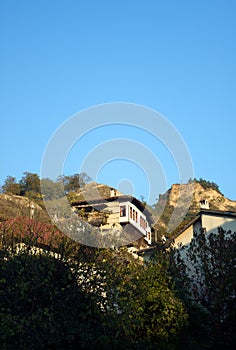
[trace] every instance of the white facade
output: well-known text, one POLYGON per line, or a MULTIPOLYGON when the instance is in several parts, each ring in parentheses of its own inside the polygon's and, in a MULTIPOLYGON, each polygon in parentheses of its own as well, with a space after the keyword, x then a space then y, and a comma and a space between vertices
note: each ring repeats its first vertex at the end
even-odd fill
POLYGON ((120 216, 119 221, 122 225, 128 223, 135 227, 136 229, 142 233, 144 238, 148 244, 152 244, 151 235, 151 229, 148 222, 147 217, 132 203, 128 201, 120 204, 120 216))
POLYGON ((217 211, 209 210, 202 210, 196 217, 196 218, 191 221, 174 240, 174 245, 176 248, 180 246, 185 246, 189 244, 193 238, 194 232, 198 233, 203 229, 206 234, 213 233, 217 233, 220 226, 227 231, 231 230, 232 232, 236 232, 236 213, 232 212, 217 211))
POLYGON ((112 230, 120 231, 125 230, 127 234, 132 235, 132 237, 144 238, 144 239, 148 244, 152 243, 151 227, 152 221, 151 215, 142 203, 134 197, 127 195, 117 195, 114 189, 110 189, 107 197, 93 198, 89 201, 86 200, 74 201, 73 206, 78 210, 78 214, 83 218, 87 219, 89 224, 99 227, 102 233, 108 233, 112 230))

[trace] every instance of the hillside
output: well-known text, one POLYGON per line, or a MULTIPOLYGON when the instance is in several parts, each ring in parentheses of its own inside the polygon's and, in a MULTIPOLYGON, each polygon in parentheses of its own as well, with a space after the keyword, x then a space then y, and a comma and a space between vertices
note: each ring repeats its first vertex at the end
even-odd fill
MULTIPOLYGON (((167 192, 159 196, 158 203, 152 208, 147 205, 147 209, 151 211, 155 224, 154 226, 157 236, 161 237, 163 234, 166 236, 171 238, 172 234, 182 227, 200 211, 200 201, 207 200, 209 204, 209 208, 214 210, 232 211, 236 212, 236 201, 233 201, 227 198, 221 193, 216 184, 203 180, 203 185, 198 181, 188 184, 173 184, 167 192), (205 183, 210 186, 206 188, 205 183), (217 186, 212 186, 212 184, 217 186)), ((104 184, 99 184, 95 182, 87 184, 75 192, 70 192, 68 196, 69 201, 73 205, 78 202, 82 201, 89 202, 95 200, 108 198, 112 195, 117 196, 123 195, 120 191, 104 184)), ((88 220, 88 214, 90 215, 90 219, 95 215, 97 219, 98 212, 94 211, 91 213, 83 213, 83 217, 88 220)))
POLYGON ((75 201, 89 201, 108 198, 111 196, 111 191, 115 192, 113 194, 114 196, 118 196, 123 195, 120 191, 109 186, 104 184, 99 184, 95 182, 90 182, 92 183, 87 184, 82 187, 76 192, 72 193, 70 200, 72 204, 75 201))
MULTIPOLYGON (((208 188, 198 181, 188 184, 173 184, 170 189, 160 196, 157 202, 152 208, 148 206, 147 207, 152 213, 155 224, 154 229, 156 232, 156 236, 160 238, 163 234, 170 238, 191 219, 193 218, 200 209, 200 201, 207 200, 211 209, 236 212, 236 202, 227 198, 220 192, 218 188, 208 188)), ((34 218, 38 221, 48 223, 51 221, 46 211, 26 197, 16 195, 0 194, 0 222, 17 217, 30 217, 30 205, 34 204, 34 218)), ((113 195, 124 195, 117 190, 103 184, 99 184, 92 182, 84 186, 75 192, 68 193, 68 199, 71 204, 81 201, 91 201, 99 199, 105 199, 113 195)), ((58 199, 53 201, 54 205, 58 205, 58 199)), ((96 211, 94 215, 98 213, 96 211)))
POLYGON ((207 200, 209 204, 209 209, 215 210, 232 211, 236 212, 236 201, 233 201, 227 198, 217 190, 210 188, 204 188, 198 181, 190 184, 173 184, 171 188, 165 193, 159 196, 159 199, 153 210, 153 215, 156 222, 155 229, 160 236, 164 234, 170 237, 175 230, 185 225, 187 221, 193 218, 200 209, 200 201, 207 200), (177 228, 175 224, 179 221, 177 228), (167 234, 168 223, 169 225, 169 229, 167 234), (170 225, 170 217, 172 220, 170 225))
POLYGON ((34 218, 42 222, 48 222, 50 221, 48 216, 45 210, 44 210, 37 204, 31 201, 29 198, 21 196, 6 194, 0 194, 0 222, 5 221, 12 218, 21 217, 25 217, 29 218, 30 216, 30 207, 33 203, 34 209, 34 218))

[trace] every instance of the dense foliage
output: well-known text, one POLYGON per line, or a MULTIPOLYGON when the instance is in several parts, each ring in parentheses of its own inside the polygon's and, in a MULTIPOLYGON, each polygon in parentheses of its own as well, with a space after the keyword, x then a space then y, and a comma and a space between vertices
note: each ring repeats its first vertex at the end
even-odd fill
POLYGON ((203 233, 199 234, 191 244, 186 255, 188 259, 182 259, 181 254, 173 259, 172 250, 157 250, 156 256, 146 264, 130 255, 125 248, 116 250, 95 249, 80 245, 64 236, 51 225, 38 223, 33 220, 16 219, 1 223, 0 230, 0 341, 2 349, 65 349, 120 349, 187 349, 191 350, 220 349, 233 349, 236 341, 235 306, 235 234, 230 234, 220 230, 218 235, 210 235, 208 241, 203 233), (195 273, 189 275, 189 268, 195 273))
MULTIPOLYGON (((203 232, 197 233, 189 246, 178 251, 166 250, 160 243, 152 260, 146 263, 139 259, 135 259, 125 248, 117 250, 95 249, 80 245, 73 240, 78 233, 71 222, 67 223, 72 229, 70 238, 65 236, 53 225, 22 217, 0 222, 0 339, 1 349, 110 349, 203 350, 234 349, 236 344, 236 284, 236 234, 219 229, 218 234, 211 234, 207 237, 203 232)), ((77 175, 70 177, 62 177, 55 181, 43 179, 44 193, 54 206, 59 204, 63 185, 63 193, 70 194, 89 180, 85 174, 77 175)), ((15 178, 8 177, 2 187, 2 192, 28 196, 40 204, 41 196, 37 174, 26 173, 18 183, 15 178)), ((168 218, 174 208, 167 205, 167 211, 162 214, 168 218)), ((216 189, 217 185, 200 179, 201 183, 216 189)), ((94 239, 93 232, 85 229, 82 234, 94 239)))
POLYGON ((194 180, 191 179, 190 178, 189 183, 193 182, 198 183, 205 189, 212 189, 216 191, 220 194, 222 194, 222 193, 219 188, 219 184, 218 186, 215 182, 206 180, 202 178, 197 179, 197 178, 192 179, 194 180))
POLYGON ((0 260, 0 335, 1 349, 32 349, 65 348, 77 337, 81 324, 80 320, 88 310, 88 306, 85 294, 81 292, 78 288, 75 277, 65 263, 46 254, 31 254, 28 250, 0 260))
POLYGON ((37 224, 32 220, 25 223, 20 220, 15 220, 1 224, 0 277, 0 340, 3 349, 51 348, 92 349, 96 348, 106 349, 122 347, 126 349, 175 349, 180 332, 187 323, 187 315, 182 302, 176 297, 171 281, 163 264, 153 264, 143 265, 139 260, 135 260, 125 249, 119 251, 87 248, 61 236, 52 226, 37 224))
POLYGON ((236 283, 236 233, 218 228, 218 234, 211 233, 207 237, 204 232, 195 233, 195 237, 188 247, 184 247, 174 253, 174 268, 171 275, 175 275, 179 291, 185 301, 186 306, 189 305, 190 324, 191 328, 190 332, 197 334, 195 340, 198 349, 234 349, 236 344, 236 283))
POLYGON ((56 200, 61 197, 77 191, 87 183, 91 181, 91 178, 85 173, 70 175, 69 176, 63 175, 59 176, 55 181, 47 178, 40 180, 39 176, 35 173, 25 172, 19 182, 17 182, 16 178, 11 176, 7 176, 1 188, 2 193, 16 195, 24 196, 39 204, 39 205, 43 207, 43 197, 48 200, 56 200), (42 187, 43 189, 43 195, 42 192, 42 187))

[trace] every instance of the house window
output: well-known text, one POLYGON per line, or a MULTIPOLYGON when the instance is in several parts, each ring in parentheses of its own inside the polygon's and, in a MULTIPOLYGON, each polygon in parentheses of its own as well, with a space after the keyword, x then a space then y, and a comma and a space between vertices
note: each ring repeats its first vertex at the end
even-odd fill
POLYGON ((133 220, 135 220, 135 210, 133 208, 133 220))
POLYGON ((148 232, 147 235, 147 239, 150 240, 150 232, 148 232))
POLYGON ((121 206, 120 209, 120 217, 125 217, 126 215, 126 206, 121 206))
POLYGON ((147 227, 147 223, 145 219, 143 219, 143 228, 145 231, 147 227))
POLYGON ((130 217, 132 220, 132 208, 130 206, 130 217))
POLYGON ((144 218, 140 216, 140 225, 144 230, 145 228, 145 223, 146 225, 144 218))
POLYGON ((134 221, 138 222, 138 213, 136 211, 136 220, 134 221))

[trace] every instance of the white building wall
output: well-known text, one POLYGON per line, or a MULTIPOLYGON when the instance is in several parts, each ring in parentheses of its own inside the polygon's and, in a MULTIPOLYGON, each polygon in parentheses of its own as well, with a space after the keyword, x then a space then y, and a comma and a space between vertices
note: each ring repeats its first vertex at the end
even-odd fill
POLYGON ((191 241, 193 237, 193 231, 194 233, 193 226, 194 225, 191 225, 181 234, 176 238, 174 243, 174 247, 177 248, 184 245, 188 245, 191 241))
POLYGON ((217 233, 218 231, 218 227, 222 227, 225 231, 231 230, 232 232, 236 232, 236 217, 232 217, 232 218, 224 216, 215 216, 204 214, 202 216, 202 227, 205 228, 206 228, 207 233, 217 233))
POLYGON ((175 239, 175 248, 178 248, 177 243, 182 243, 183 247, 178 250, 180 256, 186 264, 188 268, 187 272, 189 277, 194 280, 194 284, 197 288, 199 294, 204 293, 205 283, 204 281, 205 277, 203 274, 199 274, 198 271, 199 267, 202 262, 198 256, 195 257, 197 261, 193 262, 190 257, 189 259, 188 252, 188 246, 190 242, 193 237, 192 232, 198 233, 200 229, 206 229, 206 239, 211 232, 217 235, 218 231, 218 227, 222 227, 226 231, 236 232, 236 216, 231 216, 221 215, 216 213, 210 214, 206 213, 202 213, 201 218, 188 228, 179 236, 175 239))
POLYGON ((148 222, 146 216, 134 205, 130 202, 125 202, 120 204, 120 208, 125 206, 125 214, 127 215, 121 216, 120 215, 119 222, 122 223, 129 223, 133 225, 136 229, 142 233, 146 241, 150 244, 152 243, 151 234, 151 230, 148 224, 148 222), (140 225, 140 219, 141 217, 146 224, 145 228, 140 225), (130 215, 130 208, 132 211, 132 215, 130 215), (137 221, 136 218, 136 213, 137 215, 137 221), (134 218, 134 214, 135 212, 135 216, 134 218))
POLYGON ((218 227, 222 227, 223 229, 227 231, 231 230, 232 232, 236 232, 236 217, 229 217, 222 215, 222 216, 214 214, 214 215, 207 214, 203 213, 199 219, 194 224, 190 226, 176 238, 174 243, 174 247, 177 248, 184 245, 188 245, 191 241, 193 237, 194 232, 199 234, 201 230, 204 229, 206 230, 206 233, 218 233, 218 227))

